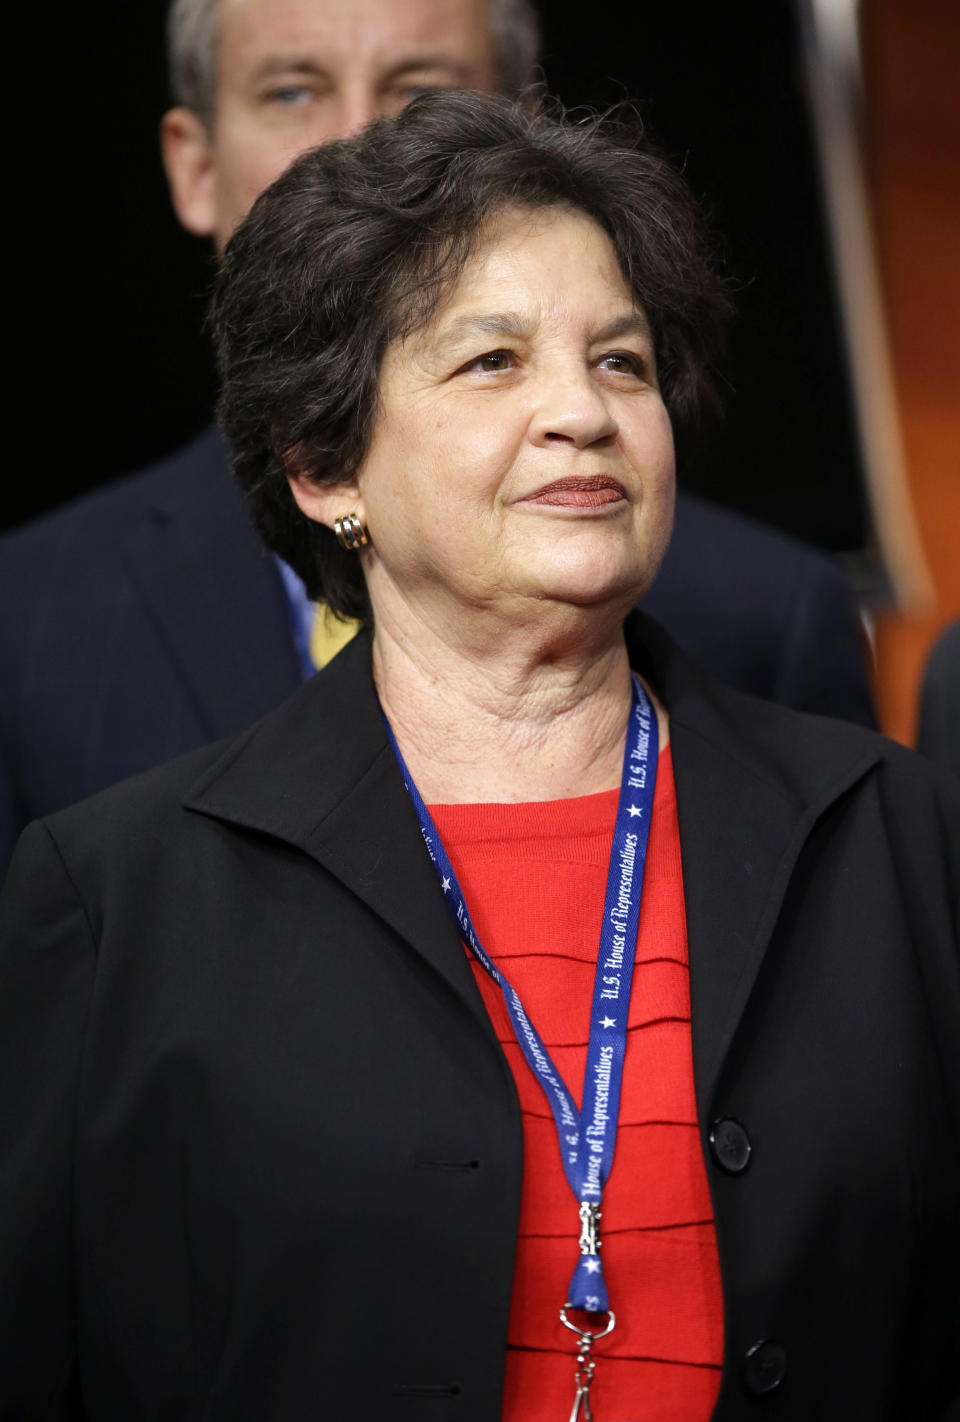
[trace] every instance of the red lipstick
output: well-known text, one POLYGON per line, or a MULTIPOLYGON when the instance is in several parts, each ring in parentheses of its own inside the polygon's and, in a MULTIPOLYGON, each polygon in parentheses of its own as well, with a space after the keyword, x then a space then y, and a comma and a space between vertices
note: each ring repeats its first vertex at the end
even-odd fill
POLYGON ((526 497, 523 501, 563 507, 584 508, 602 508, 626 498, 624 486, 610 475, 594 475, 559 479, 541 487, 526 497))

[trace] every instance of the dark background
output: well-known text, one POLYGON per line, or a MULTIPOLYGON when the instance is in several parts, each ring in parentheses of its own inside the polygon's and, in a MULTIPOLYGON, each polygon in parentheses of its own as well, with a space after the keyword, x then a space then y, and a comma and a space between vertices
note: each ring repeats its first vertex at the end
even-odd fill
MULTIPOLYGON (((726 425, 686 478, 686 485, 833 551, 859 550, 872 543, 846 377, 795 24, 790 0, 742 0, 726 6, 571 7, 554 2, 543 7, 547 84, 569 104, 604 104, 628 97, 638 102, 651 131, 680 163, 711 216, 738 305, 727 368, 726 425)), ((46 163, 33 177, 48 213, 27 236, 26 277, 42 294, 33 302, 30 328, 41 395, 40 445, 55 452, 8 477, 0 519, 9 526, 158 458, 201 429, 209 420, 215 394, 210 359, 201 328, 213 263, 205 244, 180 231, 170 209, 158 154, 157 125, 167 99, 163 46, 164 0, 109 0, 77 37, 79 63, 67 59, 52 100, 58 125, 56 148, 43 144, 46 163)))

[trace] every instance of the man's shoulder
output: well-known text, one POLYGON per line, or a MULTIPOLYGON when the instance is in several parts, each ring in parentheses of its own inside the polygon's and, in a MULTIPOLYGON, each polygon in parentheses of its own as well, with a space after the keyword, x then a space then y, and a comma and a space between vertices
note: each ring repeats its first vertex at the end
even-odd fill
POLYGON ((866 725, 875 724, 867 685, 864 640, 854 595, 839 567, 827 555, 784 534, 690 494, 678 495, 675 531, 665 559, 643 606, 668 628, 681 646, 719 677, 751 693, 801 709, 848 718, 866 725))
POLYGON ((735 584, 774 582, 787 587, 801 582, 820 581, 843 586, 843 578, 833 560, 825 553, 780 530, 688 492, 679 492, 672 552, 680 556, 696 555, 698 561, 706 558, 708 567, 723 566, 735 584))
POLYGON ((702 767, 716 755, 729 757, 745 771, 744 788, 752 775, 768 781, 789 799, 805 804, 816 803, 822 790, 841 782, 852 785, 870 770, 878 773, 886 795, 917 797, 917 804, 942 805, 956 826, 957 847, 960 851, 960 780, 879 731, 833 715, 814 713, 751 694, 706 671, 699 660, 689 658, 664 629, 638 611, 625 624, 632 665, 648 675, 668 704, 672 738, 689 753, 692 746, 699 747, 694 759, 702 767))
POLYGON ((165 839, 165 826, 181 838, 184 832, 183 803, 191 790, 219 761, 227 761, 250 737, 253 727, 179 755, 171 760, 124 779, 36 822, 57 846, 60 853, 78 868, 88 862, 100 862, 105 847, 112 858, 138 857, 141 852, 156 853, 157 845, 165 839))
POLYGON ((229 762, 256 733, 264 718, 243 730, 183 753, 168 761, 126 778, 86 798, 47 817, 46 822, 58 833, 82 838, 88 826, 112 824, 120 825, 144 823, 168 806, 179 806, 190 790, 203 779, 212 766, 229 762))
POLYGON ((210 428, 183 447, 148 466, 82 496, 6 534, 0 542, 3 570, 18 577, 32 568, 49 570, 49 558, 90 561, 97 549, 110 544, 137 521, 152 514, 162 519, 165 514, 195 513, 200 516, 232 498, 226 452, 219 434, 210 428))
POLYGON ((183 801, 189 790, 219 758, 228 753, 232 742, 242 742, 243 732, 186 753, 169 762, 122 780, 65 808, 31 821, 20 835, 10 866, 8 885, 13 885, 18 895, 34 896, 43 885, 65 876, 82 902, 102 896, 108 880, 137 879, 143 872, 156 873, 164 859, 164 848, 175 847, 189 858, 191 817, 184 816, 183 801))

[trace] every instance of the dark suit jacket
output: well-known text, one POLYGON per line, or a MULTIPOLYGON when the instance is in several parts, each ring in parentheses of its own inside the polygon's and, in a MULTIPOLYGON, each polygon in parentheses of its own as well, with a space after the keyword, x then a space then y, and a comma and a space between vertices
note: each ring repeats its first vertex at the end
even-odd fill
MULTIPOLYGON (((522 1128, 511 1070, 496 1042, 385 738, 363 636, 250 732, 199 751, 31 827, 22 838, 0 908, 0 1115, 6 1135, 0 1211, 6 1361, 0 1377, 0 1413, 8 1417, 288 1422, 295 1417, 498 1420, 522 1167, 522 1128)), ((957 956, 960 802, 928 763, 871 733, 752 700, 701 677, 655 626, 631 619, 631 659, 662 693, 670 713, 689 935, 695 1082, 725 1290, 726 1360, 716 1422, 769 1414, 787 1422, 916 1422, 945 1417, 960 1391, 960 971, 957 956), (734 1149, 720 1165, 709 1142, 716 1119, 733 1120, 734 1149)))
MULTIPOLYGON (((130 775, 244 727, 270 709, 301 682, 285 599, 275 566, 248 528, 218 437, 213 431, 154 469, 96 494, 3 540, 0 562, 0 879, 22 825, 130 775)), ((647 604, 692 655, 741 689, 805 709, 873 724, 854 607, 840 576, 822 556, 701 502, 680 496, 675 537, 647 604)))

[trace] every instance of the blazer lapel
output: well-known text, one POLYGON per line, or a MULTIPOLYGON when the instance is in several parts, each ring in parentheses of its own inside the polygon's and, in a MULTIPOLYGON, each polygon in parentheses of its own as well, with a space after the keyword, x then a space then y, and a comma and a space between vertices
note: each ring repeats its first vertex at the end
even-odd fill
POLYGON ((670 715, 672 756, 676 783, 690 967, 695 1082, 700 1120, 706 1124, 721 1068, 736 1033, 774 931, 797 860, 812 829, 827 807, 874 766, 878 755, 859 729, 836 722, 833 743, 819 731, 811 738, 808 717, 748 698, 701 675, 648 619, 636 614, 634 665, 647 673, 664 698, 670 715))
POLYGON ((771 939, 798 858, 815 823, 830 803, 874 764, 875 756, 855 766, 813 801, 791 800, 776 786, 752 773, 739 759, 704 741, 686 726, 672 730, 690 960, 695 1070, 699 1111, 704 1122, 725 1056, 736 1032, 771 939))
POLYGON ((282 585, 270 556, 260 549, 231 483, 220 440, 212 433, 186 453, 183 477, 169 486, 137 523, 120 554, 176 675, 192 697, 199 721, 211 740, 239 730, 272 709, 301 682, 282 585))
POLYGON ((492 1038, 492 1029, 423 841, 415 815, 386 736, 370 669, 370 638, 362 633, 346 646, 329 665, 261 723, 206 774, 185 801, 187 808, 272 835, 308 853, 405 939, 465 1003, 492 1038))

